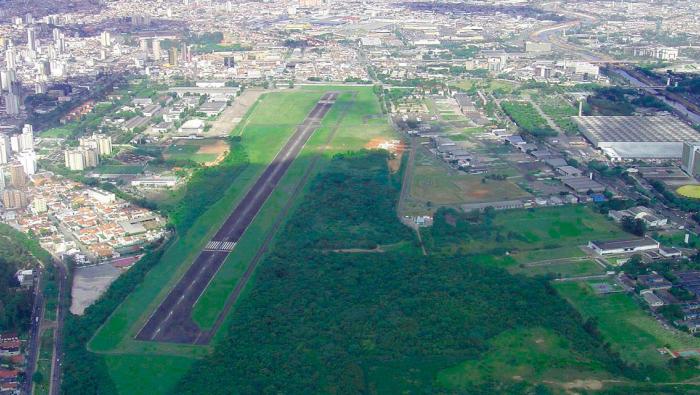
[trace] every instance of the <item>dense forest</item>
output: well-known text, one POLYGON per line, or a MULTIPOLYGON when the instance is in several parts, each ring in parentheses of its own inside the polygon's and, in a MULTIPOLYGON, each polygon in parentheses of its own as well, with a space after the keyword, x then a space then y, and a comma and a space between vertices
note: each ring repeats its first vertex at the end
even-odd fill
POLYGON ((51 264, 50 256, 36 242, 31 240, 23 234, 4 224, 0 224, 0 274, 0 331, 14 331, 23 332, 29 328, 33 301, 31 290, 20 288, 15 275, 17 270, 35 268, 40 260, 45 264, 51 264))
MULTIPOLYGON (((208 394, 252 393, 419 393, 450 392, 436 385, 435 372, 463 361, 477 359, 489 349, 489 340, 509 329, 542 327, 554 331, 568 342, 582 356, 598 361, 613 374, 621 374, 624 364, 603 344, 593 322, 583 323, 578 313, 556 294, 545 279, 514 276, 503 270, 473 263, 467 256, 423 256, 413 248, 381 253, 332 253, 328 247, 361 248, 402 240, 414 244, 414 235, 397 220, 395 209, 399 188, 398 175, 390 175, 386 165, 387 155, 381 152, 362 152, 335 157, 328 170, 317 177, 308 196, 281 232, 277 242, 261 265, 251 292, 237 307, 226 337, 207 359, 197 362, 175 392, 182 394, 199 394, 205 387, 208 394)), ((490 393, 505 391, 507 384, 491 382, 473 392, 490 393)), ((528 383, 518 383, 519 389, 525 391, 528 383)), ((456 232, 473 231, 459 228, 456 232)))

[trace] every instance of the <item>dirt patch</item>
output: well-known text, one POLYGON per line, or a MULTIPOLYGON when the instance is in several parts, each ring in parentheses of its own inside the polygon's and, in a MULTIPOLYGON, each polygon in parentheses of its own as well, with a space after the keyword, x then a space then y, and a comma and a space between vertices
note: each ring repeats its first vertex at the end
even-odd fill
POLYGON ((601 390, 603 387, 603 382, 599 380, 591 379, 578 379, 580 380, 575 380, 571 382, 561 384, 564 389, 569 390, 575 390, 579 389, 586 390, 601 390))
POLYGON ((215 160, 208 162, 203 165, 208 166, 213 166, 221 162, 224 158, 229 149, 228 143, 223 140, 216 140, 211 144, 201 146, 197 152, 199 154, 216 154, 217 156, 215 160))
POLYGON ((491 191, 487 189, 476 189, 478 190, 473 190, 468 193, 469 196, 477 198, 481 198, 485 197, 489 195, 491 191))
POLYGON ((392 140, 380 138, 372 138, 365 146, 365 148, 370 149, 382 149, 386 150, 391 153, 399 156, 408 148, 403 141, 399 140, 392 140))

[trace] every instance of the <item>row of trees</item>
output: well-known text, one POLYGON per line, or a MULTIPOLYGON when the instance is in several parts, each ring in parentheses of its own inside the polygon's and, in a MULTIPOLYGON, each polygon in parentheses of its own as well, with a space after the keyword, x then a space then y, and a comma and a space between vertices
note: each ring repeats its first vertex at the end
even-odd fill
POLYGON ((548 125, 545 119, 541 117, 531 103, 511 102, 502 102, 501 106, 505 113, 525 132, 536 138, 552 137, 557 135, 556 131, 552 130, 548 125))

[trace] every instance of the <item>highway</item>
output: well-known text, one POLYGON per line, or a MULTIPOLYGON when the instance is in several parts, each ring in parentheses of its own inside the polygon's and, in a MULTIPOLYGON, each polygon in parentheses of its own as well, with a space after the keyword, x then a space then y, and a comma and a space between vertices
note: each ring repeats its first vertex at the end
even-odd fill
POLYGON ((318 127, 322 119, 335 102, 338 94, 330 91, 322 97, 288 141, 278 153, 210 241, 206 245, 180 280, 156 309, 136 336, 136 340, 197 344, 203 344, 201 338, 209 342, 210 336, 202 337, 203 333, 191 318, 192 309, 222 265, 275 188, 313 133, 318 127))

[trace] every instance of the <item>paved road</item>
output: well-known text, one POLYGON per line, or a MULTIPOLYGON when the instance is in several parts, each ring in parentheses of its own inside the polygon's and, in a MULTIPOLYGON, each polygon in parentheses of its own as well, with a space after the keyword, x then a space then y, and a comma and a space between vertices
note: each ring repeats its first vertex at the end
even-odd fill
POLYGON ((69 281, 67 271, 63 262, 56 261, 55 264, 57 271, 56 273, 58 285, 58 296, 56 324, 54 331, 54 344, 51 371, 51 380, 49 394, 56 395, 60 394, 60 388, 62 373, 63 339, 62 338, 67 305, 67 293, 69 289, 69 281))
MULTIPOLYGON (((192 310, 197 301, 261 208, 287 170, 318 126, 321 120, 333 105, 338 94, 331 91, 323 96, 252 187, 209 243, 205 247, 184 275, 154 312, 136 337, 137 340, 171 342, 176 343, 203 344, 201 340, 203 333, 191 318, 192 310)), ((208 342, 209 336, 203 338, 208 342)))
POLYGON ((42 291, 41 277, 42 273, 40 268, 36 268, 36 281, 33 288, 34 290, 34 299, 31 319, 30 334, 29 341, 27 345, 27 362, 26 375, 27 379, 23 387, 23 393, 30 394, 33 386, 32 377, 35 371, 40 338, 40 330, 43 313, 43 307, 44 303, 42 291))

